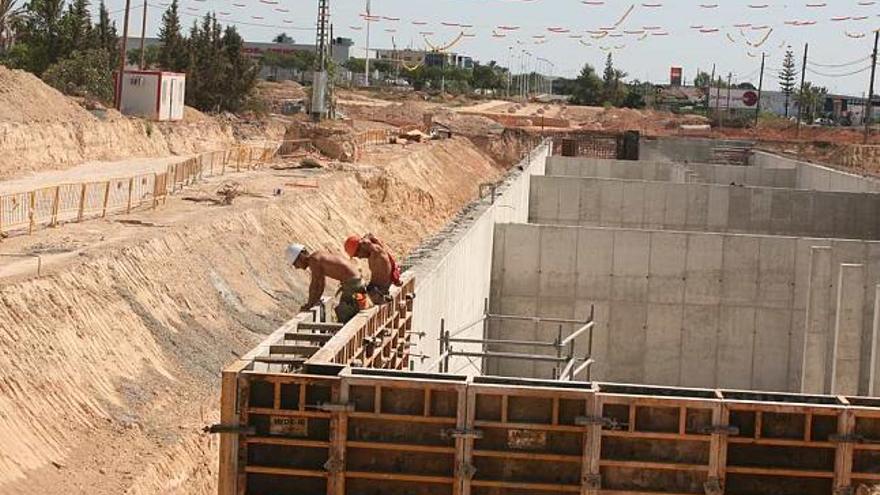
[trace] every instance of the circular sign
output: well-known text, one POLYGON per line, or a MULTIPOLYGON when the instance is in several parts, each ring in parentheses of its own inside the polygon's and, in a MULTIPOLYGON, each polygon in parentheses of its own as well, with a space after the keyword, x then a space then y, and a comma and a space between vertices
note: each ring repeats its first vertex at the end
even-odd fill
POLYGON ((747 91, 742 95, 742 100, 745 105, 749 107, 752 107, 756 105, 758 101, 758 94, 753 91, 747 91))

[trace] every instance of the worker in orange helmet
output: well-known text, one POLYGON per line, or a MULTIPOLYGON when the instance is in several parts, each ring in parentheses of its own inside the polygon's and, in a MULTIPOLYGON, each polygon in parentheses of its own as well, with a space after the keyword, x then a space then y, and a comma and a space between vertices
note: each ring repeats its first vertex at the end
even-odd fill
POLYGON ((345 251, 350 257, 368 260, 371 276, 367 289, 370 296, 377 305, 388 301, 390 296, 390 286, 402 286, 400 268, 387 246, 373 234, 367 234, 363 236, 353 235, 347 238, 344 245, 345 251))

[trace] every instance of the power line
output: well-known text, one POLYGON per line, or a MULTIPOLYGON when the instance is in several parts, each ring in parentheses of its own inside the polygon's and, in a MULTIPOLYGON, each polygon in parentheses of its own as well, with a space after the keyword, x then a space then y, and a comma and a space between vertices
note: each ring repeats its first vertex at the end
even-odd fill
POLYGON ((838 64, 823 64, 811 61, 808 64, 819 67, 830 68, 839 68, 846 67, 862 63, 871 59, 870 55, 860 59, 849 62, 838 64))
POLYGON ((847 77, 859 74, 867 71, 871 69, 871 65, 851 72, 839 74, 831 74, 825 73, 808 68, 806 70, 812 74, 824 77, 835 78, 847 77))

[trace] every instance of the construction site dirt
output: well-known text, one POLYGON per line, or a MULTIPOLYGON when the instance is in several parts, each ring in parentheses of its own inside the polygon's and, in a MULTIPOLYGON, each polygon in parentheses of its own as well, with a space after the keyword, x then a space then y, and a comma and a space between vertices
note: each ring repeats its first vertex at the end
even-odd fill
MULTIPOLYGON (((857 388, 844 391, 802 389, 803 342, 789 336, 804 331, 805 305, 794 300, 809 293, 810 255, 829 251, 826 265, 864 264, 863 319, 849 331, 871 345, 876 228, 867 214, 837 213, 873 200, 874 182, 859 176, 880 174, 876 145, 862 147, 858 131, 830 130, 713 130, 705 136, 727 142, 688 138, 687 125, 704 125, 702 117, 565 105, 391 95, 374 91, 339 92, 340 122, 310 128, 303 116, 238 117, 190 112, 184 123, 150 123, 106 110, 87 110, 27 75, 0 68, 0 115, 4 129, 0 148, 0 195, 166 170, 198 153, 228 149, 243 143, 276 144, 279 153, 257 167, 188 177, 163 202, 36 229, 0 232, 0 494, 214 495, 223 476, 246 479, 241 493, 274 494, 273 481, 291 478, 306 493, 575 493, 632 494, 648 491, 697 494, 726 473, 731 495, 821 493, 876 481, 876 402, 858 397, 871 394, 871 356, 860 354, 858 370, 838 377, 857 388), (333 340, 309 369, 279 366, 221 374, 232 363, 257 363, 244 358, 268 338, 290 333, 307 293, 308 277, 284 263, 283 248, 293 241, 338 253, 346 235, 370 232, 382 237, 413 275, 386 318, 398 333, 393 356, 370 352, 338 363, 346 347, 333 340), (234 400, 255 415, 288 417, 275 443, 308 443, 288 465, 219 463, 221 437, 203 429, 230 426, 222 416, 221 382, 230 378, 263 388, 234 400), (637 130, 642 133, 642 165, 663 161, 646 172, 607 162, 561 172, 550 143, 637 130), (755 291, 779 306, 751 308, 752 349, 733 352, 722 315, 744 310, 702 271, 735 278, 713 248, 729 257, 754 258, 755 291), (833 208, 840 228, 818 231, 779 202, 810 189, 810 202, 833 208), (706 142, 706 160, 735 151, 766 160, 737 166, 788 171, 750 177, 696 164, 706 142), (748 189, 748 224, 708 207, 731 182, 748 189), (320 421, 352 420, 351 437, 302 438, 297 414, 320 421), (674 343, 644 330, 649 314, 683 336, 674 343), (539 342, 550 352, 540 364, 521 364, 518 354, 544 355, 521 342, 539 342), (350 450, 346 468, 323 465, 341 444, 350 450), (785 355, 785 367, 768 364, 764 346, 785 355), (723 367, 730 350, 749 377, 723 367), (743 431, 736 440, 723 430, 728 414, 743 431), (831 431, 866 439, 857 445, 832 439, 831 431), (364 356, 400 375, 362 368, 364 356), (805 465, 778 459, 802 456, 822 452, 805 465), (596 332, 592 357, 586 347, 587 325, 596 332), (713 303, 687 299, 718 289, 713 303), (694 155, 659 157, 679 145, 694 155), (453 136, 428 140, 432 125, 453 136), (785 346, 766 344, 778 332, 785 333, 785 346), (799 225, 798 231, 775 228, 774 220, 799 225), (839 472, 834 455, 856 467, 839 472), (18 98, 41 103, 20 112, 18 98), (638 359, 619 345, 623 340, 644 356, 638 359), (713 335, 681 330, 704 324, 713 335), (348 388, 348 400, 323 396, 348 388), (425 441, 407 461, 412 439, 425 441), (823 162, 833 168, 811 167, 796 160, 823 162), (382 425, 401 420, 390 437, 382 425), (314 380, 290 395, 297 380, 314 380), (665 290, 641 284, 663 279, 665 290), (226 203, 218 190, 237 191, 226 203), (661 257, 678 269, 657 268, 661 257), (700 355, 696 364, 677 348, 700 355), (759 333, 762 325, 779 330, 771 335, 759 333), (723 462, 722 446, 734 445, 723 462)), ((305 96, 301 86, 263 85, 269 106, 305 96)), ((827 330, 835 327, 836 291, 825 306, 827 330)), ((724 204, 733 205, 744 196, 734 190, 724 204)))

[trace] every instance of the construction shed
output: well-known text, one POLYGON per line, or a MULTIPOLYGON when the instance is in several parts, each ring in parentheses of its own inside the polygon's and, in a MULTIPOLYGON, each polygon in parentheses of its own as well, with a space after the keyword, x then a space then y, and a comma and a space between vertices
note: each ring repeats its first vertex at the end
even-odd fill
POLYGON ((125 70, 123 74, 120 99, 122 113, 157 121, 173 121, 182 120, 184 115, 186 78, 185 74, 179 73, 149 70, 125 70))

